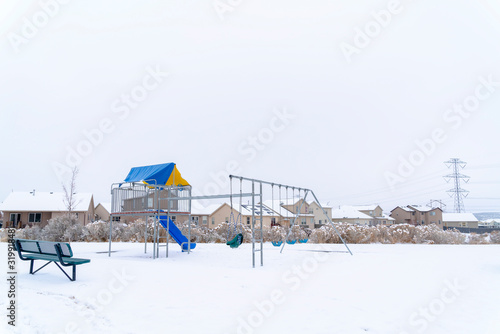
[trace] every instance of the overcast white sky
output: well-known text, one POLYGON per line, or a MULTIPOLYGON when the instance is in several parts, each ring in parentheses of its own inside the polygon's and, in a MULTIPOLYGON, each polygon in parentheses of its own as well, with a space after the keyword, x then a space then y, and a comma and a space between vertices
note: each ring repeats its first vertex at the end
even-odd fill
POLYGON ((430 199, 443 199, 453 212, 453 202, 446 192, 451 186, 441 177, 450 172, 443 162, 451 158, 460 158, 468 163, 463 173, 472 177, 469 184, 462 186, 471 192, 465 202, 467 212, 500 211, 500 5, 493 0, 393 1, 267 1, 261 0, 221 1, 71 1, 67 3, 7 0, 0 3, 0 202, 12 191, 61 191, 61 172, 76 162, 80 171, 77 191, 94 193, 96 203, 109 201, 110 184, 122 181, 131 167, 173 161, 198 193, 228 192, 223 176, 236 165, 240 175, 311 188, 321 199, 333 205, 379 203, 386 212, 399 205, 428 203, 430 199), (402 159, 410 162, 402 168, 402 159))

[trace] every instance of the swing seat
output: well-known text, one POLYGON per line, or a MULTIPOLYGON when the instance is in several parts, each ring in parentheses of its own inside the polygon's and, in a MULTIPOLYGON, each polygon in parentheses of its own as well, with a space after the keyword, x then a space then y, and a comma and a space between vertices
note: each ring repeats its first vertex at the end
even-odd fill
POLYGON ((272 241, 272 245, 277 247, 281 246, 283 242, 281 241, 272 241))
POLYGON ((288 244, 292 244, 292 245, 296 243, 297 240, 287 240, 286 243, 288 244))
POLYGON ((299 241, 298 239, 299 243, 307 243, 308 239, 299 239, 299 241))
POLYGON ((240 233, 236 235, 232 240, 227 242, 226 245, 228 245, 232 248, 238 248, 241 244, 243 241, 243 234, 240 233))

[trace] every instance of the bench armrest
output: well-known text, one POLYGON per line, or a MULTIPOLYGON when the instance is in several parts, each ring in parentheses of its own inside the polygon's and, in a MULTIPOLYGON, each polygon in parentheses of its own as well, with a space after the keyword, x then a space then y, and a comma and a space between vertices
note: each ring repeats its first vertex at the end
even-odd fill
POLYGON ((72 264, 70 264, 66 263, 63 259, 63 253, 61 247, 59 243, 55 243, 57 244, 54 244, 55 250, 59 259, 59 262, 64 266, 72 266, 72 264))
POLYGON ((21 247, 20 242, 17 238, 14 242, 15 249, 19 252, 18 253, 20 259, 25 261, 28 260, 27 258, 22 255, 21 247))

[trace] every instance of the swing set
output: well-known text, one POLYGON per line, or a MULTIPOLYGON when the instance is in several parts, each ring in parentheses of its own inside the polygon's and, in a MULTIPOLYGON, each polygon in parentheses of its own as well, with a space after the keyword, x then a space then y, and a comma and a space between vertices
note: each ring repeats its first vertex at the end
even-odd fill
POLYGON ((251 193, 255 196, 252 196, 252 241, 253 264, 255 267, 255 253, 260 252, 261 258, 261 265, 263 265, 263 199, 263 185, 270 185, 272 201, 271 209, 273 213, 277 213, 274 209, 274 187, 278 187, 279 206, 278 223, 276 223, 275 218, 271 218, 271 226, 273 226, 273 220, 276 225, 282 225, 284 217, 282 213, 283 202, 282 201, 282 188, 285 188, 286 206, 284 209, 290 224, 286 237, 282 240, 276 240, 272 241, 273 246, 281 247, 280 253, 282 253, 286 244, 305 243, 309 240, 307 238, 299 239, 291 239, 290 236, 303 208, 309 194, 311 194, 320 207, 324 214, 346 248, 348 252, 352 255, 351 251, 322 206, 313 191, 308 189, 269 182, 240 176, 230 175, 231 195, 231 213, 230 224, 228 230, 227 244, 233 248, 237 248, 243 240, 241 219, 242 211, 242 195, 243 181, 247 181, 251 183, 252 190, 251 193), (238 215, 234 218, 232 197, 233 195, 232 181, 233 177, 240 180, 240 207, 238 215), (295 191, 298 191, 298 195, 301 200, 300 206, 294 210, 290 210, 286 209, 295 203, 290 203, 289 192, 291 188, 292 196, 292 202, 295 200, 295 191), (256 216, 255 207, 255 197, 260 197, 260 201, 257 205, 259 217, 256 216), (254 192, 256 183, 259 187, 258 193, 254 192), (261 245, 257 248, 255 247, 256 243, 261 245), (256 222, 260 223, 256 228, 256 222), (238 234, 238 225, 240 229, 238 234), (231 235, 231 227, 233 232, 231 235), (302 199, 302 192, 304 195, 302 199))

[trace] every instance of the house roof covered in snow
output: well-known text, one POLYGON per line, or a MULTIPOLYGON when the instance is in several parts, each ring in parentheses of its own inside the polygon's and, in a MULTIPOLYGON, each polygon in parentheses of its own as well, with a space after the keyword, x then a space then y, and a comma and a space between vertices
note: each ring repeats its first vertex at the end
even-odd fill
POLYGON ((377 217, 377 219, 383 219, 391 221, 395 221, 397 219, 395 219, 384 213, 383 212, 383 216, 381 217, 377 217))
POLYGON ((379 205, 375 204, 371 205, 356 205, 350 206, 359 211, 372 211, 376 210, 377 207, 379 207, 379 205))
POLYGON ((210 215, 213 213, 223 205, 223 203, 211 204, 205 205, 204 206, 202 202, 197 200, 193 200, 191 206, 191 213, 195 215, 210 215))
POLYGON ((434 207, 425 206, 419 205, 410 205, 407 207, 409 207, 417 211, 422 212, 429 212, 440 208, 434 207))
POLYGON ((415 210, 410 208, 406 206, 399 206, 397 207, 391 211, 397 210, 395 209, 399 208, 405 211, 410 212, 414 212, 415 210))
MULTIPOLYGON (((6 211, 10 212, 17 211, 21 212, 28 211, 51 212, 63 212, 67 210, 67 207, 65 203, 65 196, 63 192, 42 192, 36 191, 35 194, 28 192, 11 192, 1 205, 0 203, 0 211, 6 211)), ((84 212, 88 210, 93 196, 91 193, 78 193, 73 195, 75 200, 74 211, 84 212)))
MULTIPOLYGON (((331 202, 330 201, 326 202, 321 201, 319 204, 324 208, 332 208, 331 202)), ((317 202, 313 201, 312 200, 309 204, 309 205, 318 204, 317 202)))
POLYGON ((443 213, 443 222, 478 222, 478 219, 471 213, 443 213))
POLYGON ((343 206, 338 209, 333 209, 332 212, 332 218, 335 219, 366 219, 370 220, 374 218, 361 212, 357 210, 350 206, 343 206))
POLYGON ((422 212, 427 212, 432 211, 436 209, 441 209, 436 207, 432 207, 417 205, 409 205, 407 206, 399 206, 392 210, 393 211, 398 208, 400 208, 408 212, 413 212, 417 211, 422 212))

